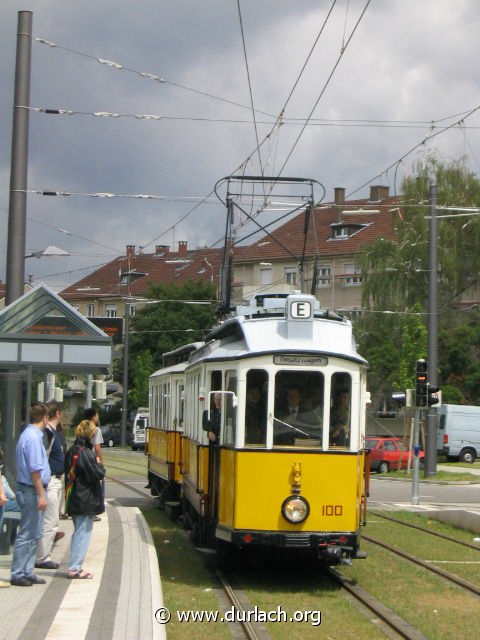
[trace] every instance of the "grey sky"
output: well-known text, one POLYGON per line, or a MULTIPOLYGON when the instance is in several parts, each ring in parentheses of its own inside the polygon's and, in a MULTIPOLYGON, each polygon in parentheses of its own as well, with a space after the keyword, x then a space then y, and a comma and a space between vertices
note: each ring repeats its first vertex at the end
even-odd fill
MULTIPOLYGON (((232 0, 188 1, 84 1, 32 0, 28 5, 14 0, 2 0, 0 14, 0 277, 5 277, 8 194, 17 10, 32 10, 34 36, 182 84, 247 105, 249 98, 236 2, 232 0)), ((431 121, 471 109, 480 103, 477 66, 480 4, 474 0, 373 0, 315 112, 315 118, 431 121)), ((180 196, 206 196, 218 179, 233 170, 256 147, 252 122, 232 123, 94 118, 90 116, 53 116, 30 113, 29 186, 83 192, 141 193, 180 196)), ((28 196, 27 252, 54 244, 73 253, 69 258, 28 260, 25 271, 38 277, 106 262, 128 244, 145 245, 188 211, 193 204, 79 197, 49 198, 32 194, 28 196), (109 249, 59 232, 45 225, 62 228, 113 248, 109 249)), ((90 111, 251 120, 249 111, 95 62, 33 41, 31 106, 90 111)), ((241 0, 242 12, 255 107, 278 115, 331 4, 331 0, 241 0)), ((313 178, 324 183, 330 201, 335 186, 345 186, 348 193, 381 171, 427 134, 430 128, 402 128, 308 126, 283 173, 313 178)), ((285 115, 304 118, 310 111, 339 54, 344 37, 345 18, 347 38, 365 4, 364 0, 339 0, 285 115)), ((448 160, 467 154, 466 164, 474 173, 480 170, 479 132, 474 128, 461 130, 457 127, 407 159, 400 173, 411 171, 412 163, 433 148, 448 160)), ((204 205, 175 228, 175 241, 188 240, 189 246, 210 245, 221 235, 225 214, 221 205, 204 205)), ((287 124, 280 128, 277 153, 272 145, 269 172, 279 170, 301 128, 287 124)), ((86 274, 86 270, 44 279, 58 289, 86 274)), ((173 245, 172 231, 156 242, 173 245)), ((480 126, 479 114, 466 121, 466 126, 480 126)), ((247 172, 259 173, 256 155, 247 172)), ((268 125, 259 124, 260 138, 269 130, 268 125)), ((392 171, 381 180, 392 184, 392 171)))

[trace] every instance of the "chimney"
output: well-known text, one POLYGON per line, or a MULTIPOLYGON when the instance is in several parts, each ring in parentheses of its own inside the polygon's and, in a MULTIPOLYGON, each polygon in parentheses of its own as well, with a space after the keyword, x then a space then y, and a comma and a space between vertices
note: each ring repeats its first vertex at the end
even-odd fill
POLYGON ((187 258, 187 241, 179 241, 178 252, 178 257, 181 258, 187 258))
POLYGON ((135 256, 135 245, 126 245, 126 256, 129 257, 135 256))
POLYGON ((380 201, 389 196, 389 186, 379 185, 372 185, 370 188, 370 196, 369 201, 380 201))
POLYGON ((334 200, 336 205, 344 205, 345 203, 345 188, 341 187, 338 187, 334 188, 334 200))
POLYGON ((169 245, 156 245, 155 249, 155 253, 157 254, 170 251, 169 250, 169 245))

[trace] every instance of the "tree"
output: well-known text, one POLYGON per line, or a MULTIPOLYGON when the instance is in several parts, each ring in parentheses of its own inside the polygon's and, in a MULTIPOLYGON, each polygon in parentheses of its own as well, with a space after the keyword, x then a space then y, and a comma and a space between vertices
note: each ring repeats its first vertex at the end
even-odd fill
POLYGON ((132 401, 135 407, 148 406, 149 390, 149 377, 153 371, 153 361, 150 351, 146 350, 138 354, 134 360, 132 369, 133 385, 131 392, 132 401))
MULTIPOLYGON (((424 307, 426 303, 428 287, 428 206, 429 184, 436 183, 438 207, 476 207, 480 206, 480 180, 464 170, 460 162, 443 163, 431 155, 424 163, 418 163, 413 176, 406 179, 403 184, 401 200, 395 224, 395 239, 377 238, 375 242, 362 253, 358 260, 362 273, 364 285, 362 290, 363 304, 369 308, 398 311, 408 311, 417 301, 424 307)), ((460 217, 438 221, 438 257, 440 266, 439 293, 440 310, 447 310, 460 301, 465 292, 478 285, 480 272, 480 216, 468 218, 460 217)))
MULTIPOLYGON (((392 240, 378 237, 358 258, 364 284, 362 290, 363 306, 375 314, 368 313, 355 325, 360 337, 361 353, 370 361, 369 386, 373 393, 388 393, 393 389, 411 388, 416 359, 426 356, 426 318, 428 291, 428 206, 429 184, 437 184, 437 205, 448 207, 478 207, 480 203, 480 180, 466 171, 460 162, 445 163, 430 155, 424 162, 416 165, 413 175, 404 181, 392 240)), ((458 217, 438 220, 439 304, 439 384, 445 386, 444 402, 453 399, 457 402, 479 402, 474 392, 480 381, 480 340, 474 322, 466 321, 459 303, 478 288, 480 277, 480 216, 458 217)))
POLYGON ((130 348, 130 356, 133 362, 141 353, 149 352, 151 356, 151 373, 162 366, 162 354, 190 342, 201 341, 214 324, 216 319, 214 311, 217 305, 217 301, 211 299, 211 288, 209 283, 189 281, 180 286, 174 283, 151 285, 148 295, 149 300, 158 300, 157 304, 150 304, 138 311, 131 323, 130 348))

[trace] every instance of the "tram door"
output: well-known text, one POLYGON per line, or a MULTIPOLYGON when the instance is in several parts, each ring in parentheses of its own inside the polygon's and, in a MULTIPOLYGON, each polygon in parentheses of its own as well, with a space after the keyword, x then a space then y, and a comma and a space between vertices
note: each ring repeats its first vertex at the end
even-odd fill
MULTIPOLYGON (((208 494, 209 498, 208 509, 208 516, 216 519, 218 511, 218 487, 220 456, 220 445, 223 397, 224 396, 220 395, 220 403, 216 394, 211 394, 210 399, 211 428, 215 436, 215 440, 209 439, 208 478, 208 494)), ((211 371, 210 391, 222 391, 222 371, 211 371)))

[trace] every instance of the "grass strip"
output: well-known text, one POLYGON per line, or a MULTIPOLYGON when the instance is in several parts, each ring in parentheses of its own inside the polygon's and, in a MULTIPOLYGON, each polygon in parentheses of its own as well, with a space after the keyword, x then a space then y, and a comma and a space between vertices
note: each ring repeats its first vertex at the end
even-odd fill
POLYGON ((343 567, 341 572, 357 580, 358 584, 378 598, 387 606, 422 632, 426 637, 436 640, 467 640, 472 638, 472 629, 471 620, 475 620, 480 613, 480 600, 459 587, 450 584, 446 580, 395 556, 383 549, 364 541, 362 547, 370 555, 365 563, 355 563, 351 568, 343 567))
MULTIPOLYGON (((373 520, 367 525, 368 533, 380 540, 425 561, 429 561, 445 571, 452 573, 480 587, 480 551, 466 548, 449 541, 431 536, 429 533, 407 528, 399 524, 385 520, 373 520)), ((458 538, 457 532, 444 533, 458 538)), ((428 527, 427 523, 422 526, 428 527)), ((443 533, 438 527, 439 532, 443 533)))
MULTIPOLYGON (((205 640, 231 638, 227 625, 219 621, 215 622, 178 622, 176 611, 219 611, 219 606, 212 585, 211 578, 201 559, 186 537, 185 533, 160 510, 153 509, 141 509, 148 523, 156 546, 161 576, 164 604, 171 612, 171 619, 166 629, 169 640, 191 638, 197 640, 205 640)), ((219 618, 224 614, 220 611, 219 618)))
POLYGON ((274 640, 290 640, 295 637, 307 640, 318 638, 345 640, 375 640, 385 637, 382 632, 369 621, 354 605, 350 596, 345 594, 338 585, 319 569, 299 558, 298 562, 284 563, 275 561, 265 562, 263 566, 251 567, 243 560, 237 572, 241 573, 237 580, 252 604, 265 611, 274 611, 280 606, 286 612, 289 620, 298 612, 312 611, 321 613, 321 625, 317 625, 318 617, 310 615, 307 621, 299 622, 267 622, 266 628, 274 640))

